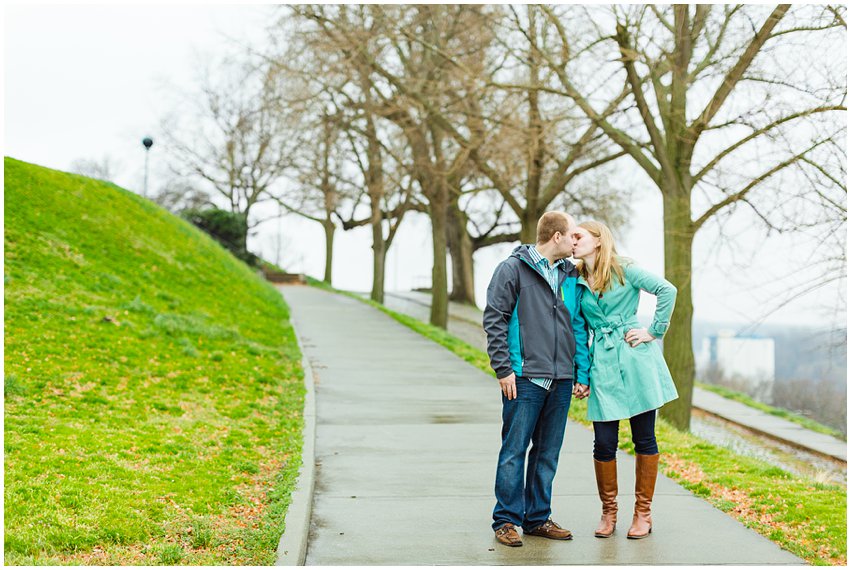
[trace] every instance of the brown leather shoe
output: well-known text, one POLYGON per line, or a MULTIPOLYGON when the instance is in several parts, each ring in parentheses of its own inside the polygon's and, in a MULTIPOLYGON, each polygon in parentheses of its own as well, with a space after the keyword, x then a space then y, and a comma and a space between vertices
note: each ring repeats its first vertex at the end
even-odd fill
POLYGON ((595 531, 595 537, 606 538, 612 536, 615 530, 618 506, 617 501, 618 488, 617 473, 617 464, 616 460, 601 462, 594 459, 594 465, 598 492, 602 505, 602 514, 599 525, 595 531))
POLYGON ((512 547, 519 547, 523 544, 519 534, 511 523, 507 523, 495 531, 495 536, 498 542, 504 545, 512 547))
POLYGON ((571 531, 568 530, 561 527, 550 518, 542 525, 530 531, 524 531, 524 535, 531 535, 544 537, 549 539, 560 540, 569 540, 573 538, 571 531))
POLYGON ((636 454, 635 504, 633 521, 627 535, 628 539, 639 539, 647 537, 652 531, 652 522, 650 508, 655 490, 659 459, 659 453, 652 455, 646 455, 636 454))

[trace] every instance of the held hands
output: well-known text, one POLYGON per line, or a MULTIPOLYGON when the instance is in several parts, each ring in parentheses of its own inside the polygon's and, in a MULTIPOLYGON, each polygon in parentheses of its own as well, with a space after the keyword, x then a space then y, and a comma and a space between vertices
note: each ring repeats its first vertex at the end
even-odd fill
POLYGON ((515 377, 515 373, 511 373, 510 375, 504 378, 499 379, 500 388, 508 400, 514 400, 517 396, 515 377))
MULTIPOLYGON (((506 377, 499 379, 499 382, 501 390, 508 400, 512 400, 517 397, 516 384, 516 375, 513 373, 506 377)), ((573 392, 574 397, 581 400, 588 397, 590 393, 590 387, 587 385, 583 385, 578 383, 574 383, 573 392)))
POLYGON ((633 348, 643 343, 652 342, 656 338, 647 331, 647 329, 630 329, 625 335, 625 339, 633 348))

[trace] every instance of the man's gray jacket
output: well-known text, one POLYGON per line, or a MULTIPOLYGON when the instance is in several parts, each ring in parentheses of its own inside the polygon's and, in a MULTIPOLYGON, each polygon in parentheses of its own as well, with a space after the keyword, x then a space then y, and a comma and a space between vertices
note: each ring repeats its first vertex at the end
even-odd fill
POLYGON ((590 358, 586 323, 579 310, 582 290, 577 284, 578 272, 575 266, 566 260, 558 269, 558 285, 554 293, 547 279, 536 267, 528 251, 528 244, 516 248, 508 258, 497 266, 487 291, 487 303, 483 317, 483 326, 487 335, 490 363, 498 378, 508 377, 513 371, 517 377, 538 378, 571 379, 586 386, 589 382, 590 358))

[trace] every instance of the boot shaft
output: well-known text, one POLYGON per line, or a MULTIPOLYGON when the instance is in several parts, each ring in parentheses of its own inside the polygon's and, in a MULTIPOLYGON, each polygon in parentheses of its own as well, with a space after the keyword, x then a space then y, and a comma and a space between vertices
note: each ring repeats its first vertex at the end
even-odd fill
POLYGON ((654 496, 658 470, 659 458, 659 453, 652 455, 636 454, 636 465, 635 498, 636 512, 640 511, 649 513, 650 505, 654 496))
POLYGON ((603 511, 607 512, 611 511, 616 513, 617 509, 618 482, 617 480, 617 461, 600 462, 595 459, 594 464, 598 493, 600 499, 603 504, 603 511))

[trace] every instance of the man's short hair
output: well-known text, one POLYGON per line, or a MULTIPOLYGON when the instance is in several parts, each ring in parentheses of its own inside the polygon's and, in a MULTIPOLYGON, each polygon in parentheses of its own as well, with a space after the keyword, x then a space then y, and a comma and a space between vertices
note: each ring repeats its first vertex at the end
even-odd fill
POLYGON ((537 243, 541 244, 549 242, 555 233, 559 232, 563 234, 567 234, 569 230, 569 221, 568 217, 565 213, 557 211, 550 211, 543 214, 539 220, 537 226, 537 243))

